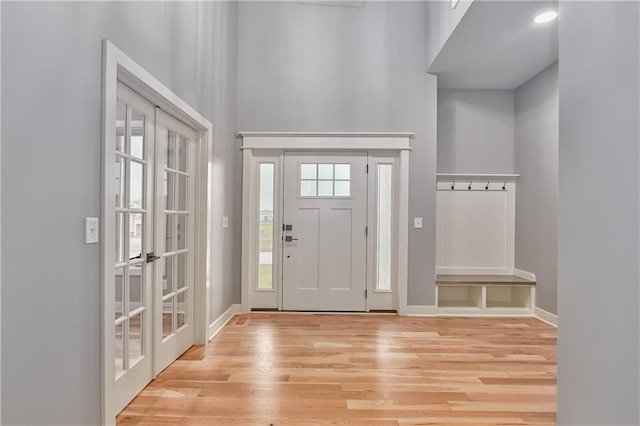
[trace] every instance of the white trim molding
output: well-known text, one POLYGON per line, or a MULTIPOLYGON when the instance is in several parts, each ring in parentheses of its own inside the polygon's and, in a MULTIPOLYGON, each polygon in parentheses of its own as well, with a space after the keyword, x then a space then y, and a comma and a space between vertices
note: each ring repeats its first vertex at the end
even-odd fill
POLYGON ((243 138, 242 149, 279 150, 288 150, 303 151, 307 150, 320 151, 371 150, 410 150, 409 140, 414 137, 412 133, 286 133, 242 132, 238 135, 243 138))
POLYGON ((558 323, 558 319, 557 315, 553 314, 542 309, 537 307, 534 307, 534 316, 538 319, 544 322, 557 328, 558 323))
POLYGON ((241 304, 233 304, 221 315, 213 322, 209 325, 208 330, 208 341, 212 340, 232 318, 237 315, 241 313, 241 304))
POLYGON ((413 316, 434 317, 438 316, 438 306, 422 306, 410 305, 405 307, 405 313, 401 316, 413 316))
POLYGON ((485 181, 494 182, 516 182, 520 175, 518 174, 484 174, 462 173, 437 173, 437 181, 470 181, 487 182, 485 181))

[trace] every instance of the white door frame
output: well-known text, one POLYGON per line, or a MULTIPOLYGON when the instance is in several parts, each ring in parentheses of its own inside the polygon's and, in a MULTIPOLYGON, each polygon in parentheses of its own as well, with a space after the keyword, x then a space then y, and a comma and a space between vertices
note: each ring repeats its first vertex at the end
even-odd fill
POLYGON ((102 425, 115 425, 116 410, 114 406, 115 376, 114 363, 115 345, 114 314, 115 288, 114 270, 115 260, 115 248, 114 187, 114 172, 113 161, 115 154, 117 81, 121 81, 150 102, 183 122, 197 131, 196 166, 195 180, 196 204, 194 213, 195 227, 206 232, 195 232, 194 250, 195 262, 194 291, 196 302, 194 308, 194 343, 205 344, 208 340, 208 328, 210 289, 209 278, 211 245, 210 202, 210 158, 212 143, 212 124, 124 53, 107 40, 103 40, 102 109, 102 174, 101 191, 102 195, 101 216, 101 332, 102 353, 101 366, 102 398, 102 425))
MULTIPOLYGON (((397 159, 397 198, 396 237, 397 255, 395 261, 394 277, 397 284, 397 311, 399 315, 407 315, 408 254, 408 199, 410 139, 414 138, 413 133, 298 133, 242 132, 238 135, 243 138, 243 198, 242 227, 242 278, 241 299, 242 313, 249 313, 253 305, 251 297, 258 297, 265 300, 280 300, 281 284, 275 285, 273 290, 252 296, 252 285, 257 282, 259 236, 256 210, 258 206, 258 170, 260 162, 273 163, 277 172, 275 182, 278 187, 282 187, 282 172, 284 151, 296 151, 333 152, 339 155, 342 152, 367 151, 371 154, 394 154, 397 159)), ((282 224, 275 220, 280 216, 279 208, 282 202, 280 190, 275 192, 274 229, 282 224)), ((281 270, 277 267, 274 271, 274 284, 281 281, 281 270)))

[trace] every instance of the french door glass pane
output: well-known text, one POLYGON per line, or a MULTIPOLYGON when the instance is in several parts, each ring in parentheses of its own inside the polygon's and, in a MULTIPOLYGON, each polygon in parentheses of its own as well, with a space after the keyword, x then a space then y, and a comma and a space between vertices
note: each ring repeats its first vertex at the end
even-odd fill
POLYGON ((119 268, 115 270, 115 319, 119 318, 123 316, 124 290, 125 268, 119 268))
POLYGON ((163 302, 162 331, 163 329, 162 337, 165 338, 173 333, 173 317, 175 297, 173 297, 163 302))
POLYGON ((164 177, 165 183, 164 187, 165 207, 166 210, 173 210, 175 205, 175 178, 176 174, 173 172, 165 172, 164 177))
POLYGON ((117 104, 116 115, 116 151, 121 152, 125 152, 125 143, 126 129, 125 125, 126 121, 126 105, 118 100, 117 104))
POLYGON ((115 230, 116 234, 115 239, 115 246, 116 250, 115 257, 116 263, 121 263, 125 261, 124 244, 124 233, 125 235, 124 226, 125 223, 124 218, 124 213, 116 213, 115 226, 115 230))
POLYGON ((130 161, 130 172, 131 176, 130 181, 130 203, 130 208, 141 209, 145 208, 143 200, 144 193, 143 189, 144 185, 144 165, 135 161, 130 161))
POLYGON ((187 310, 186 299, 187 291, 182 292, 177 295, 176 318, 176 329, 178 330, 183 327, 186 323, 186 308, 187 310))
POLYGON ((132 317, 129 321, 129 349, 128 353, 129 359, 129 368, 131 368, 135 362, 143 356, 143 329, 144 323, 143 312, 132 317))
POLYGON ((388 164, 378 164, 378 184, 377 189, 378 193, 377 220, 377 261, 376 288, 379 290, 391 290, 391 233, 392 223, 391 219, 392 209, 392 165, 388 164))
POLYGON ((174 232, 175 214, 165 214, 165 252, 172 252, 174 249, 173 230, 174 232))
POLYGON ((174 292, 174 276, 173 272, 174 268, 174 262, 175 256, 171 255, 164 257, 164 262, 163 285, 163 297, 170 293, 174 292))
POLYGON ((301 181, 301 196, 317 196, 317 186, 316 188, 317 181, 313 180, 305 180, 301 181))
POLYGON ((318 184, 318 196, 324 196, 328 197, 333 196, 333 181, 329 180, 331 181, 319 181, 318 184))
POLYGON ((145 148, 144 144, 145 138, 145 122, 146 118, 144 115, 132 108, 131 138, 131 155, 140 159, 144 159, 144 152, 145 148))
POLYGON ((335 164, 335 179, 338 180, 350 180, 350 164, 335 164))
POLYGON ((169 130, 167 134, 166 164, 166 167, 176 170, 176 139, 177 135, 174 131, 169 130))
POLYGON ((315 164, 301 164, 301 179, 305 180, 309 179, 311 180, 315 180, 317 176, 317 165, 315 164))
POLYGON ((115 326, 115 369, 116 377, 124 371, 124 323, 115 326))
POLYGON ((125 207, 126 177, 126 161, 123 157, 116 156, 115 167, 115 208, 121 208, 125 207))
POLYGON ((189 140, 181 135, 179 138, 178 161, 178 170, 184 172, 188 172, 188 146, 189 140))
POLYGON ((187 282, 187 253, 182 253, 177 255, 177 279, 176 286, 178 290, 186 286, 187 282))
POLYGON ((177 217, 178 221, 177 226, 177 238, 178 250, 182 250, 186 248, 187 240, 187 229, 188 218, 187 214, 178 214, 177 217))
POLYGON ((335 196, 346 197, 350 196, 350 181, 335 181, 335 196))
POLYGON ((142 238, 144 226, 144 215, 141 213, 130 213, 129 216, 129 260, 142 259, 142 238))
POLYGON ((143 284, 144 280, 143 273, 142 264, 134 264, 129 269, 129 311, 131 312, 138 308, 142 306, 143 298, 143 284))
POLYGON ((183 175, 178 175, 177 180, 178 178, 178 203, 177 210, 182 211, 188 211, 188 177, 183 175))
POLYGON ((333 164, 319 164, 318 167, 318 179, 323 180, 333 180, 333 164))

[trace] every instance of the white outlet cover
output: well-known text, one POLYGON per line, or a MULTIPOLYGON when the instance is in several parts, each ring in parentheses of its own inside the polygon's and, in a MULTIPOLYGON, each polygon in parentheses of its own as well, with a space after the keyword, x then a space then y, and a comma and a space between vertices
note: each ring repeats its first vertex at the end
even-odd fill
POLYGON ((229 225, 229 220, 227 216, 224 216, 222 219, 222 228, 227 229, 229 225))
POLYGON ((422 218, 420 217, 415 217, 414 220, 414 228, 417 229, 421 229, 422 227, 422 218))
POLYGON ((99 242, 99 219, 95 217, 85 217, 85 244, 94 244, 99 242))

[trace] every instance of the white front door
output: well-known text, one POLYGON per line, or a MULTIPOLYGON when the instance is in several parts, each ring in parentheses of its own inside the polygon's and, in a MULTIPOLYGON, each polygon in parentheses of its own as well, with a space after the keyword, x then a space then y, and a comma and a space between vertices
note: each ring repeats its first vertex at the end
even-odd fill
POLYGON ((195 186, 194 181, 196 132, 178 120, 158 110, 157 119, 157 166, 156 180, 159 190, 156 199, 156 208, 159 213, 156 217, 156 236, 155 255, 159 257, 155 271, 155 319, 156 323, 155 340, 155 373, 159 373, 194 344, 194 291, 193 287, 194 255, 193 251, 194 227, 195 186))
POLYGON ((316 153, 286 153, 284 167, 283 266, 283 310, 339 311, 366 311, 367 201, 367 153, 347 153, 339 155, 327 155, 316 153))

